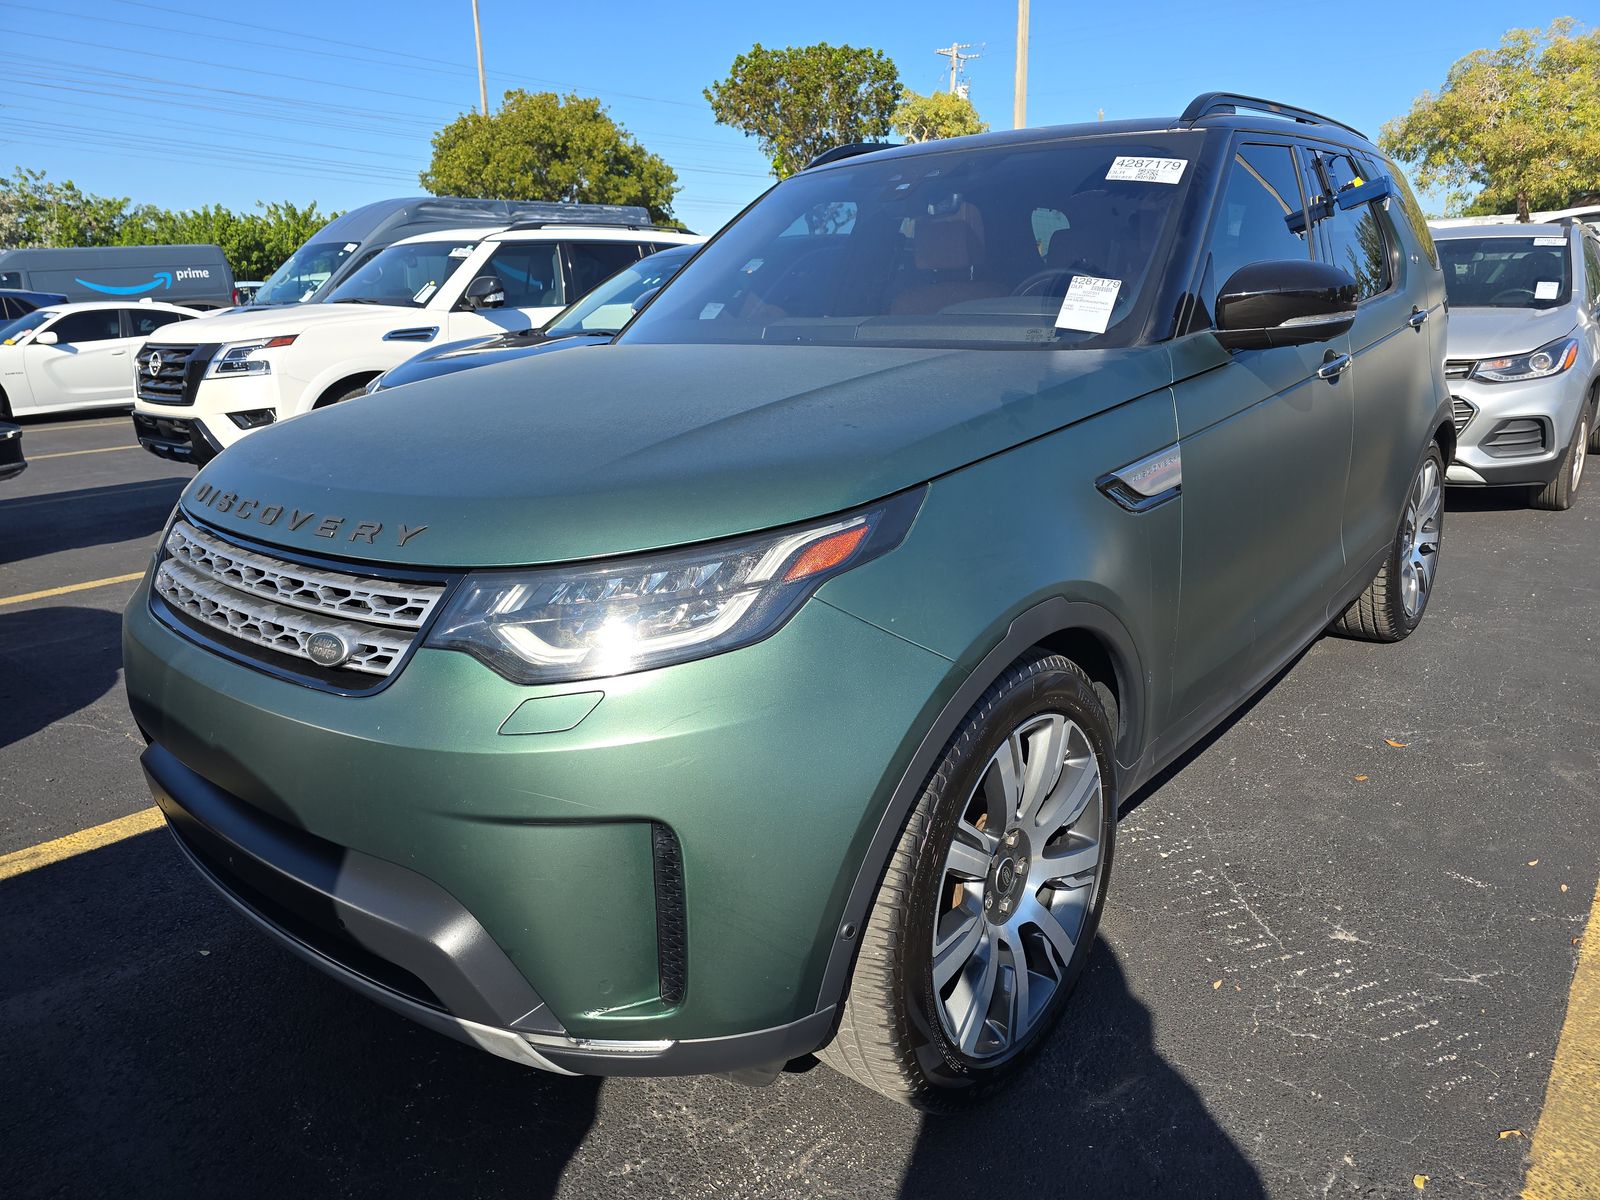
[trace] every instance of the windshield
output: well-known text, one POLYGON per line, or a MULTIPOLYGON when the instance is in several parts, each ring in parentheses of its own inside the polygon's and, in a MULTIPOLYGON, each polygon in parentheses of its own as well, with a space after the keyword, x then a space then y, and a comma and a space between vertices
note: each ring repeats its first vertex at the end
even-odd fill
POLYGON ((416 307, 423 307, 472 252, 477 243, 448 240, 396 244, 385 249, 334 289, 326 298, 327 303, 361 303, 416 307))
POLYGON ((1571 299, 1571 276, 1567 238, 1563 235, 1501 236, 1442 238, 1436 242, 1443 266, 1448 302, 1455 307, 1552 308, 1566 304, 1571 299))
POLYGON ((327 242, 323 243, 308 243, 302 246, 261 285, 251 303, 255 305, 265 305, 297 303, 308 299, 328 280, 343 261, 359 247, 357 242, 327 242))
POLYGON ((12 345, 22 335, 39 327, 58 314, 53 310, 39 309, 6 323, 0 324, 0 344, 12 345))
POLYGON ((842 166, 802 172, 779 184, 703 251, 623 335, 623 342, 848 343, 989 348, 1127 345, 1138 333, 1158 254, 1187 189, 1201 134, 1171 134, 1138 139, 1103 137, 849 160, 842 166))
POLYGON ((598 332, 615 333, 634 316, 634 304, 648 292, 660 287, 678 271, 697 247, 687 246, 654 254, 612 275, 587 295, 554 317, 544 328, 544 333, 552 337, 598 332))

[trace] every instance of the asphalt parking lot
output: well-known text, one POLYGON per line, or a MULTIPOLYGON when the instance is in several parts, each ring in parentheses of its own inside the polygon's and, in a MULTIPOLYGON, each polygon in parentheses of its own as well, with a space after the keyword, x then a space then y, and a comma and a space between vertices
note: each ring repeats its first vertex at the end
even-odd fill
MULTIPOLYGON (((759 1091, 715 1079, 589 1081, 541 1076, 452 1043, 365 1002, 266 943, 196 878, 159 827, 26 860, 15 853, 60 838, 149 809, 120 683, 119 613, 188 472, 137 450, 124 416, 29 425, 30 470, 0 490, 0 853, 0 954, 0 1196, 674 1196, 1053 1196, 1516 1196, 1523 1186, 1600 867, 1600 492, 1592 486, 1568 514, 1529 511, 1498 495, 1452 494, 1438 591, 1421 630, 1398 647, 1323 639, 1188 761, 1126 804, 1103 938, 1065 1021, 1027 1081, 976 1115, 925 1119, 806 1063, 759 1091)), ((1552 1122, 1540 1147, 1571 1135, 1552 1122)))

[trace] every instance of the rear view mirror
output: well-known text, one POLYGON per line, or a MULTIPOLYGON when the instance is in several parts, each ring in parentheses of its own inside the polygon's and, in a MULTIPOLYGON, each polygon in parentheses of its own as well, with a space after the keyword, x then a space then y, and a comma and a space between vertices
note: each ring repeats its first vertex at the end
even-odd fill
POLYGON ((1326 341, 1348 332, 1353 324, 1357 301, 1357 283, 1347 272, 1327 264, 1298 259, 1253 263, 1240 268, 1224 283, 1216 302, 1216 337, 1226 349, 1233 350, 1303 345, 1326 341))
POLYGON ((463 295, 463 304, 470 310, 501 307, 505 304, 505 295, 503 283, 495 275, 484 275, 473 280, 466 289, 463 295))
POLYGON ((46 330, 36 334, 33 340, 35 344, 41 345, 52 346, 58 344, 58 336, 54 331, 46 330))

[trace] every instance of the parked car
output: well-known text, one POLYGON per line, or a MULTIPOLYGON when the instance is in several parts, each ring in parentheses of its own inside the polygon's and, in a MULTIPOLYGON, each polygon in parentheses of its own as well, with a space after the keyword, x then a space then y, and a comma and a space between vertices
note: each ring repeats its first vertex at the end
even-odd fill
POLYGON ((419 354, 373 380, 366 389, 369 393, 481 366, 490 365, 554 351, 610 343, 635 312, 685 264, 699 246, 688 243, 657 252, 620 271, 540 327, 451 343, 419 354))
POLYGON ((22 437, 22 429, 14 424, 0 423, 0 483, 21 474, 28 467, 23 452, 22 437))
POLYGON ((921 1108, 949 1109, 985 1098, 1039 1049, 1086 963, 1106 892, 1119 806, 1329 628, 1378 642, 1404 639, 1425 615, 1439 563, 1442 478, 1455 438, 1443 375, 1444 285, 1425 220, 1396 168, 1356 131, 1313 113, 1228 94, 1205 94, 1179 117, 994 133, 844 156, 781 181, 699 252, 609 347, 425 381, 266 430, 221 455, 188 486, 125 622, 125 679, 151 786, 185 855, 262 928, 344 983, 429 1026, 525 1064, 586 1075, 728 1072, 758 1082, 810 1051, 867 1086, 921 1108))
POLYGON ((223 250, 214 245, 163 245, 66 248, 28 248, 0 250, 0 287, 59 293, 69 302, 104 302, 112 300, 128 304, 145 298, 201 310, 227 307, 233 304, 233 274, 223 250))
POLYGON ((254 301, 257 294, 264 285, 264 281, 254 280, 241 281, 236 279, 233 292, 233 306, 238 307, 251 305, 254 301))
POLYGON ((258 306, 290 304, 321 300, 386 247, 426 233, 480 226, 507 227, 516 223, 569 223, 599 220, 632 227, 645 234, 654 230, 646 211, 628 206, 564 204, 451 197, 405 197, 371 203, 344 214, 325 225, 260 286, 249 303, 258 306))
POLYGON ((0 419, 114 405, 131 405, 133 398, 132 361, 147 338, 159 329, 201 315, 194 309, 148 302, 60 304, 39 309, 0 326, 0 419))
POLYGON ((1446 478, 1452 484, 1525 488, 1534 507, 1557 510, 1569 509, 1581 485, 1587 453, 1600 453, 1600 425, 1595 408, 1600 401, 1600 237, 1575 221, 1558 225, 1477 225, 1435 229, 1451 310, 1446 372, 1452 392, 1458 444, 1446 478))
POLYGON ((7 288, 0 288, 0 324, 8 323, 41 307, 63 304, 67 302, 66 296, 55 293, 49 293, 7 288))
POLYGON ((659 246, 699 239, 669 229, 641 233, 642 208, 617 217, 608 207, 588 209, 588 224, 539 222, 502 229, 450 229, 407 239, 381 251, 317 304, 235 311, 171 328, 140 357, 134 423, 140 442, 157 456, 200 464, 260 428, 361 394, 373 379, 434 341, 454 341, 541 325, 573 299, 659 246))

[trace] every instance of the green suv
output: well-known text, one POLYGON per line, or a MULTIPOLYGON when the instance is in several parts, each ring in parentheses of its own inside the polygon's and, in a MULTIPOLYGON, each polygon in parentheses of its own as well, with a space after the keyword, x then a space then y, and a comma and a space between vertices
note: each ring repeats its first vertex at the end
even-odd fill
POLYGON ((809 1052, 890 1097, 933 1110, 975 1101, 1023 1064, 1059 1017, 1089 953, 1108 884, 1118 806, 1328 628, 1382 642, 1404 638, 1423 616, 1435 576, 1453 423, 1443 376, 1443 281, 1422 215, 1394 166, 1358 133, 1318 115, 1229 94, 1206 94, 1179 118, 1018 131, 902 147, 844 147, 772 189, 701 251, 603 354, 552 355, 422 382, 261 431, 207 465, 185 492, 125 621, 126 682, 151 787, 186 855, 245 915, 317 966, 421 1023, 547 1071, 590 1074, 726 1073, 756 1083, 809 1052))

